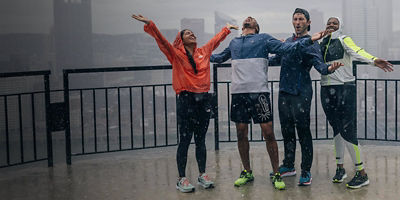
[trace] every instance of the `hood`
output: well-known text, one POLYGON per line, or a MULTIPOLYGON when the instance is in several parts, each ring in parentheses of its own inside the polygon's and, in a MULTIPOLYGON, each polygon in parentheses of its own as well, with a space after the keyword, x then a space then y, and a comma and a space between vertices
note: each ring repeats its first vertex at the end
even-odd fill
MULTIPOLYGON (((184 53, 185 51, 182 39, 181 38, 181 32, 180 30, 177 34, 175 39, 173 43, 173 47, 179 49, 181 49, 184 53)), ((195 48, 196 49, 197 47, 197 42, 195 48)))
MULTIPOLYGON (((336 31, 332 33, 331 32, 332 38, 332 39, 336 39, 344 34, 342 33, 343 29, 343 24, 342 20, 338 17, 334 16, 329 17, 326 21, 327 23, 329 19, 332 18, 336 18, 339 22, 339 29, 336 31)), ((329 36, 328 34, 327 36, 329 36)))

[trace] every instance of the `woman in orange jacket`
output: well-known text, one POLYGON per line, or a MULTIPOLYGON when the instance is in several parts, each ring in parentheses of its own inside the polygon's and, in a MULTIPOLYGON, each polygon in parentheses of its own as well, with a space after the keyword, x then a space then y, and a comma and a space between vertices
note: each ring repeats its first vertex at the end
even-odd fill
POLYGON ((199 170, 198 184, 206 188, 212 188, 214 184, 205 172, 206 162, 206 155, 205 136, 209 125, 210 113, 209 97, 208 92, 210 89, 210 58, 212 53, 225 38, 230 33, 230 29, 238 29, 238 27, 228 24, 216 35, 202 47, 197 48, 196 35, 190 30, 186 29, 179 32, 173 44, 170 44, 160 32, 152 21, 140 15, 132 15, 132 18, 145 23, 144 27, 144 31, 154 37, 160 49, 166 56, 169 61, 172 65, 172 84, 177 96, 177 108, 178 122, 180 138, 177 153, 177 164, 179 176, 176 188, 182 192, 193 192, 194 188, 185 176, 185 172, 187 160, 187 154, 191 139, 194 133, 196 149, 196 158, 199 170))

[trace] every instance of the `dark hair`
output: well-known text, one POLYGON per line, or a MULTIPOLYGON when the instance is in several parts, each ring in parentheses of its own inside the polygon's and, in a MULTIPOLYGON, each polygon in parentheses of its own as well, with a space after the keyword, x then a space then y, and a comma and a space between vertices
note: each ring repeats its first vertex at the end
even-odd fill
MULTIPOLYGON (((296 8, 294 12, 292 17, 297 13, 303 14, 307 20, 308 21, 310 20, 310 16, 308 11, 304 9, 300 8, 296 8)), ((307 31, 310 31, 310 24, 307 29, 307 31)))
POLYGON ((256 29, 256 34, 258 34, 260 30, 259 25, 257 22, 256 29))
MULTIPOLYGON (((196 64, 193 58, 193 57, 188 50, 184 47, 186 52, 186 54, 191 65, 194 70, 195 74, 197 74, 196 64)), ((185 31, 187 30, 191 31, 189 29, 185 29, 181 31, 180 34, 182 41, 183 44, 183 36, 185 31)))

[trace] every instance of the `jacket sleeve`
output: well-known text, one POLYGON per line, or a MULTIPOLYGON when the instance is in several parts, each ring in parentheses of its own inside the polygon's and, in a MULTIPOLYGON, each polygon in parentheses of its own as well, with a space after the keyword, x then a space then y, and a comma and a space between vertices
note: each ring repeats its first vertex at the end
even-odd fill
POLYGON ((226 27, 225 27, 209 41, 202 47, 208 54, 210 54, 219 46, 220 42, 221 42, 232 32, 226 27))
POLYGON ((303 53, 306 55, 307 62, 310 62, 308 63, 314 66, 314 67, 320 74, 325 75, 329 74, 331 73, 327 70, 330 65, 324 63, 320 46, 318 43, 315 43, 315 44, 304 49, 303 53))
POLYGON ((172 65, 173 58, 174 58, 176 54, 175 49, 169 42, 161 33, 156 26, 153 21, 150 21, 150 23, 144 25, 144 31, 148 33, 150 35, 156 40, 157 44, 162 52, 166 55, 167 58, 170 62, 172 65))
POLYGON ((311 38, 302 39, 295 42, 283 42, 271 36, 267 35, 267 39, 266 43, 270 54, 271 53, 280 54, 287 53, 298 50, 299 49, 307 47, 313 44, 313 42, 311 39, 311 38))
POLYGON ((210 62, 221 63, 225 62, 226 61, 231 58, 231 51, 229 47, 228 46, 225 50, 218 54, 215 54, 211 55, 210 60, 210 62))
POLYGON ((347 36, 343 38, 344 48, 346 51, 353 59, 371 64, 373 64, 375 59, 378 59, 374 56, 373 56, 367 52, 362 48, 358 47, 350 37, 347 36))
POLYGON ((276 55, 269 58, 268 61, 268 65, 271 66, 280 66, 281 64, 281 57, 283 57, 279 54, 276 54, 276 55))

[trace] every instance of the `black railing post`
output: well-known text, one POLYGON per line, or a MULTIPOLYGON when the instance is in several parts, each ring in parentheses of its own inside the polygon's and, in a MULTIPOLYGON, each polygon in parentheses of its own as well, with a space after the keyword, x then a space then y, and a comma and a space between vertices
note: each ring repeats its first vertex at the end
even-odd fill
POLYGON ((48 167, 52 167, 53 165, 53 153, 52 148, 53 150, 52 143, 51 127, 50 124, 51 124, 50 120, 51 120, 49 116, 50 116, 50 84, 49 75, 47 74, 45 75, 44 76, 45 95, 46 119, 46 126, 47 144, 48 163, 48 167))
POLYGON ((65 69, 63 72, 64 92, 65 114, 64 112, 65 122, 65 134, 66 154, 66 161, 67 165, 71 165, 71 142, 70 123, 70 119, 69 96, 69 80, 68 73, 65 69))
POLYGON ((356 61, 353 61, 353 75, 355 78, 355 96, 356 94, 354 101, 355 101, 354 120, 355 120, 354 123, 355 123, 354 130, 355 128, 354 132, 356 133, 356 137, 358 137, 358 134, 357 129, 358 131, 357 123, 358 125, 357 116, 358 118, 357 109, 358 111, 357 102, 358 95, 357 92, 357 79, 358 81, 357 72, 357 64, 360 62, 356 61))
POLYGON ((214 112, 214 126, 215 146, 215 150, 219 150, 219 125, 218 120, 219 122, 218 111, 218 68, 219 64, 214 64, 213 67, 213 80, 214 98, 213 96, 214 106, 213 110, 214 112))

